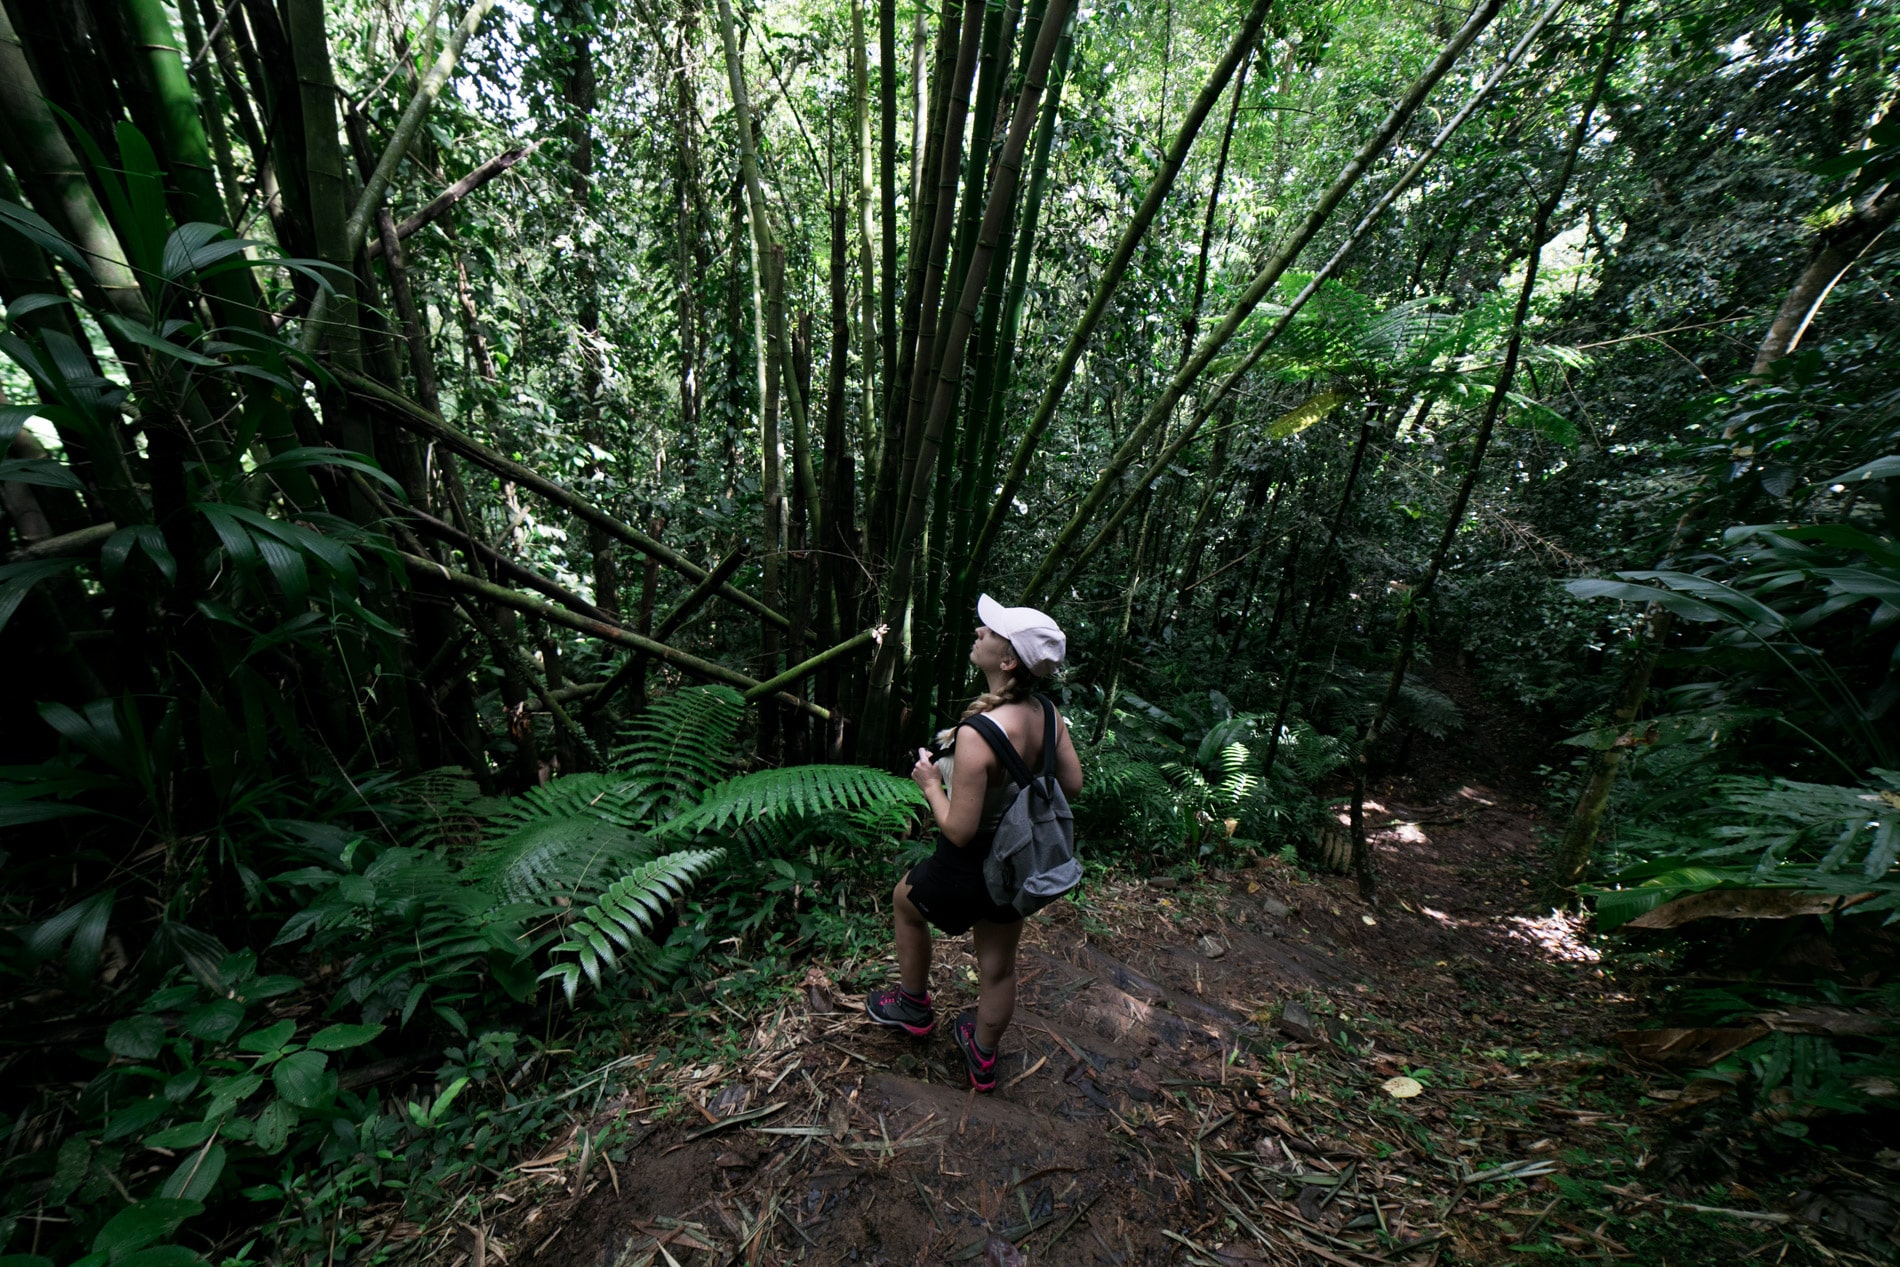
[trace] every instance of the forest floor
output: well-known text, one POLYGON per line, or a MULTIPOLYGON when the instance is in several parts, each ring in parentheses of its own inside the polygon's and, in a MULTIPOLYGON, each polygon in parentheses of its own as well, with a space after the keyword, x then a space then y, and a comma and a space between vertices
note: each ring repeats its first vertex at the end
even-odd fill
POLYGON ((943 1023, 974 1000, 968 939, 940 939, 932 980, 941 1024, 923 1044, 878 1028, 862 1015, 862 991, 892 972, 889 958, 813 966, 805 978, 680 1021, 725 1028, 713 1059, 675 1063, 654 1052, 628 1058, 633 1079, 568 1140, 520 1167, 495 1194, 496 1224, 464 1246, 473 1267, 497 1258, 535 1267, 790 1263, 1331 1264, 1520 1261, 1520 1254, 1651 1263, 1878 1261, 1829 1229, 1814 1173, 1753 1191, 1729 1178, 1665 1184, 1655 1158, 1682 1132, 1683 1080, 1630 1066, 1610 1037, 1643 1019, 1577 921, 1533 905, 1541 817, 1535 763, 1549 747, 1490 715, 1461 682, 1437 682, 1467 706, 1468 733, 1380 787, 1368 808, 1386 897, 1375 915, 1348 881, 1261 858, 1191 877, 1111 875, 1031 922, 1020 957, 1021 996, 995 1095, 973 1095, 943 1023), (1799 1196, 1821 1215, 1777 1212, 1799 1196))

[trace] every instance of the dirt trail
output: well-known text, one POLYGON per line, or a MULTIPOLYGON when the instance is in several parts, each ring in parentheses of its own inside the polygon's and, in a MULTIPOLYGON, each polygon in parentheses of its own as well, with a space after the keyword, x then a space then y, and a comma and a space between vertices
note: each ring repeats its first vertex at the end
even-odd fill
POLYGON ((1522 736, 1500 735, 1471 698, 1468 738, 1381 789, 1371 820, 1388 899, 1373 916, 1342 877, 1307 877, 1277 861, 1259 861, 1184 887, 1159 878, 1101 885, 1035 919, 1023 942, 1020 1008, 1005 1041, 998 1093, 971 1095, 943 1023, 973 1001, 967 939, 940 939, 933 977, 940 1034, 921 1044, 870 1025, 846 991, 814 972, 799 1003, 747 1020, 744 1048, 716 1066, 674 1071, 665 1080, 699 1110, 655 1120, 659 1087, 629 1092, 608 1109, 644 1141, 606 1175, 595 1172, 520 1220, 515 1260, 541 1267, 637 1267, 650 1263, 929 1263, 982 1260, 991 1234, 1019 1243, 1025 1261, 1048 1264, 1425 1262, 1469 1242, 1447 1214, 1486 1195, 1482 1170, 1504 1158, 1530 1167, 1587 1138, 1601 1117, 1552 1100, 1554 1081, 1588 1075, 1558 1060, 1529 1072, 1485 1052, 1570 1032, 1583 1016, 1594 1030, 1626 1023, 1563 919, 1538 919, 1527 907, 1535 814, 1526 762, 1539 754, 1522 736), (1381 1084, 1416 1073, 1424 1094, 1396 1099, 1381 1084), (1468 775, 1482 761, 1498 772, 1487 784, 1468 775))

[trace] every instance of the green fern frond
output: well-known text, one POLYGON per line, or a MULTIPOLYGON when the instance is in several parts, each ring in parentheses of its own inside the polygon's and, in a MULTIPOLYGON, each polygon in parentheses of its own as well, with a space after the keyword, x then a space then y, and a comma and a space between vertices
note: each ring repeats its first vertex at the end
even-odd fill
POLYGON ((698 799, 701 792, 719 781, 735 763, 738 730, 746 709, 740 693, 721 684, 689 687, 656 701, 623 726, 611 759, 623 778, 636 781, 651 790, 650 822, 662 820, 698 799))
POLYGON ((593 819, 635 832, 647 826, 654 798, 648 781, 621 773, 586 773, 566 776, 512 798, 488 814, 491 838, 503 837, 537 823, 573 818, 593 819))
POLYGON ((602 890, 618 876, 652 857, 654 850, 646 839, 614 824, 587 816, 535 820, 485 847, 484 853, 469 864, 464 875, 470 884, 484 890, 495 903, 545 903, 550 899, 585 899, 602 890))
POLYGON ((395 790, 396 810, 406 822, 400 837, 406 843, 421 846, 467 847, 481 836, 482 824, 477 808, 481 798, 480 786, 463 769, 451 767, 422 772, 402 780, 395 790))
POLYGON ((891 808, 910 809, 927 803, 913 781, 859 766, 812 765, 760 771, 731 779, 710 789, 697 805, 670 821, 656 834, 664 838, 680 838, 784 818, 847 814, 891 808))
POLYGON ((1465 727, 1461 708, 1445 694, 1409 680, 1402 685, 1387 725, 1409 727, 1434 739, 1442 740, 1465 727))
POLYGON ((637 868, 607 888, 596 901, 574 913, 568 926, 566 939, 553 949, 554 956, 573 956, 546 969, 540 979, 558 980, 570 1004, 574 1002, 582 975, 598 989, 605 975, 619 970, 624 956, 652 963, 661 954, 646 934, 664 914, 667 904, 683 896, 693 880, 725 857, 722 849, 689 849, 657 857, 637 868))

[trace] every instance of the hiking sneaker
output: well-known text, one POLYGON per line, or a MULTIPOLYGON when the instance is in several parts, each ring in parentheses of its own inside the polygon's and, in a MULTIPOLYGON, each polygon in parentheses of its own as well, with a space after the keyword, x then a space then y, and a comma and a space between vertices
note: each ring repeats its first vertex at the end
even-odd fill
POLYGON ((934 1029, 935 1018, 928 994, 920 998, 910 994, 897 985, 885 989, 871 992, 866 999, 865 1008, 867 1016, 881 1025, 902 1030, 915 1038, 926 1038, 934 1029))
POLYGON ((980 1054, 976 1038, 976 1016, 973 1009, 959 1015, 952 1027, 952 1037, 964 1059, 971 1085, 976 1091, 987 1093, 995 1090, 997 1053, 993 1051, 987 1055, 980 1054))

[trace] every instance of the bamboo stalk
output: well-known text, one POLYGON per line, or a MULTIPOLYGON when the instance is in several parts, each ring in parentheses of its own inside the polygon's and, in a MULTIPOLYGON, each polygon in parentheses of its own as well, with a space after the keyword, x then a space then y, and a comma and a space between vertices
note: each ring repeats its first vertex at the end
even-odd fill
MULTIPOLYGON (((362 247, 369 227, 397 169, 404 160, 428 112, 453 71, 466 44, 496 0, 471 0, 468 10, 444 44, 432 68, 424 75, 343 225, 341 263, 348 263, 362 247)), ((299 343, 300 349, 307 354, 313 352, 323 336, 331 291, 320 289, 314 294, 299 343)))
POLYGON ((607 762, 586 732, 574 720, 556 696, 556 691, 544 682, 526 655, 496 627, 470 598, 458 594, 453 596, 456 604, 498 655, 508 660, 556 723, 586 754, 590 765, 597 770, 607 769, 607 762))
POLYGON ((1164 202, 1206 118, 1257 37, 1272 0, 1255 0, 1235 37, 1184 118, 1173 143, 1099 279, 1089 304, 1066 344, 1031 421, 1020 440, 1009 471, 971 550, 971 576, 980 576, 987 555, 1028 470, 1029 463, 1073 377, 1082 354, 1105 313, 1142 240, 1164 202))
POLYGON ((747 703, 757 702, 817 671, 821 668, 876 640, 880 640, 886 635, 887 627, 881 625, 865 630, 851 638, 813 656, 777 675, 748 689, 745 693, 747 703))
MULTIPOLYGON (((920 439, 901 529, 896 536, 897 560, 887 587, 886 625, 898 628, 911 598, 910 590, 921 551, 919 539, 926 515, 931 473, 960 384, 965 350, 988 273, 990 258, 1007 223, 1029 135, 1056 47, 1066 23, 1068 0, 1051 0, 1005 140, 956 311, 935 376, 936 384, 920 439)), ((872 744, 881 745, 886 737, 882 732, 900 640, 894 637, 883 641, 873 667, 865 725, 872 744)))
POLYGON ((1271 345, 1282 335, 1302 309, 1338 271, 1357 244, 1399 196, 1411 185, 1496 87, 1508 69, 1518 61, 1569 0, 1554 0, 1453 116, 1440 129, 1422 153, 1366 212, 1324 265, 1317 270, 1271 326, 1207 398, 1199 403, 1192 419, 1153 460, 1140 479, 1082 549, 1071 556, 1054 589, 1065 588, 1131 512, 1137 498, 1173 464, 1207 419, 1226 401, 1271 345))
MULTIPOLYGON (((493 602, 606 642, 643 652, 665 661, 700 679, 723 683, 747 691, 761 684, 747 675, 615 625, 583 617, 565 609, 447 567, 431 559, 400 550, 396 555, 409 567, 453 589, 493 602)), ((830 711, 809 702, 781 692, 776 695, 779 702, 804 711, 821 720, 830 720, 830 711)))
MULTIPOLYGON (((1122 475, 1145 450, 1150 439, 1168 421, 1178 403, 1331 216, 1345 196, 1386 149, 1468 47, 1499 12, 1503 0, 1484 0, 1394 105, 1381 124, 1323 192, 1300 225, 1275 250, 1219 326, 1211 332, 1129 434, 1060 532, 1023 591, 1022 602, 1032 602, 1046 590, 1058 567, 1069 561, 1081 532, 1120 483, 1122 475)), ((1027 468, 1034 447, 1026 438, 1011 472, 1014 481, 998 505, 1006 507, 1027 468)), ((1001 522, 997 509, 990 516, 1001 522)))
MULTIPOLYGON (((663 642, 687 621, 750 556, 750 545, 742 541, 720 562, 700 585, 686 596, 660 623, 651 635, 654 640, 663 642)), ((634 652, 601 687, 599 693, 582 710, 591 713, 603 707, 630 681, 643 675, 651 657, 643 652, 634 652)))
POLYGON ((474 556, 474 561, 494 570, 496 575, 537 591, 549 599, 583 616, 606 623, 620 624, 610 614, 545 576, 507 558, 488 544, 475 539, 460 528, 413 506, 392 507, 390 512, 403 515, 426 534, 474 556))
MULTIPOLYGON (((440 217, 465 197, 535 152, 540 142, 536 140, 522 146, 510 148, 473 169, 416 212, 395 225, 396 240, 405 239, 440 217)), ((390 237, 379 225, 379 237, 365 245, 365 254, 372 260, 379 257, 387 250, 390 237)))
MULTIPOLYGON (((707 578, 707 570, 634 528, 596 509, 590 502, 561 485, 479 443, 434 414, 363 375, 333 365, 326 368, 355 397, 389 421, 433 439, 475 463, 519 483, 588 522, 597 524, 615 537, 671 569, 699 582, 707 578)), ((789 628, 788 618, 729 584, 720 586, 719 596, 782 628, 789 628)))

